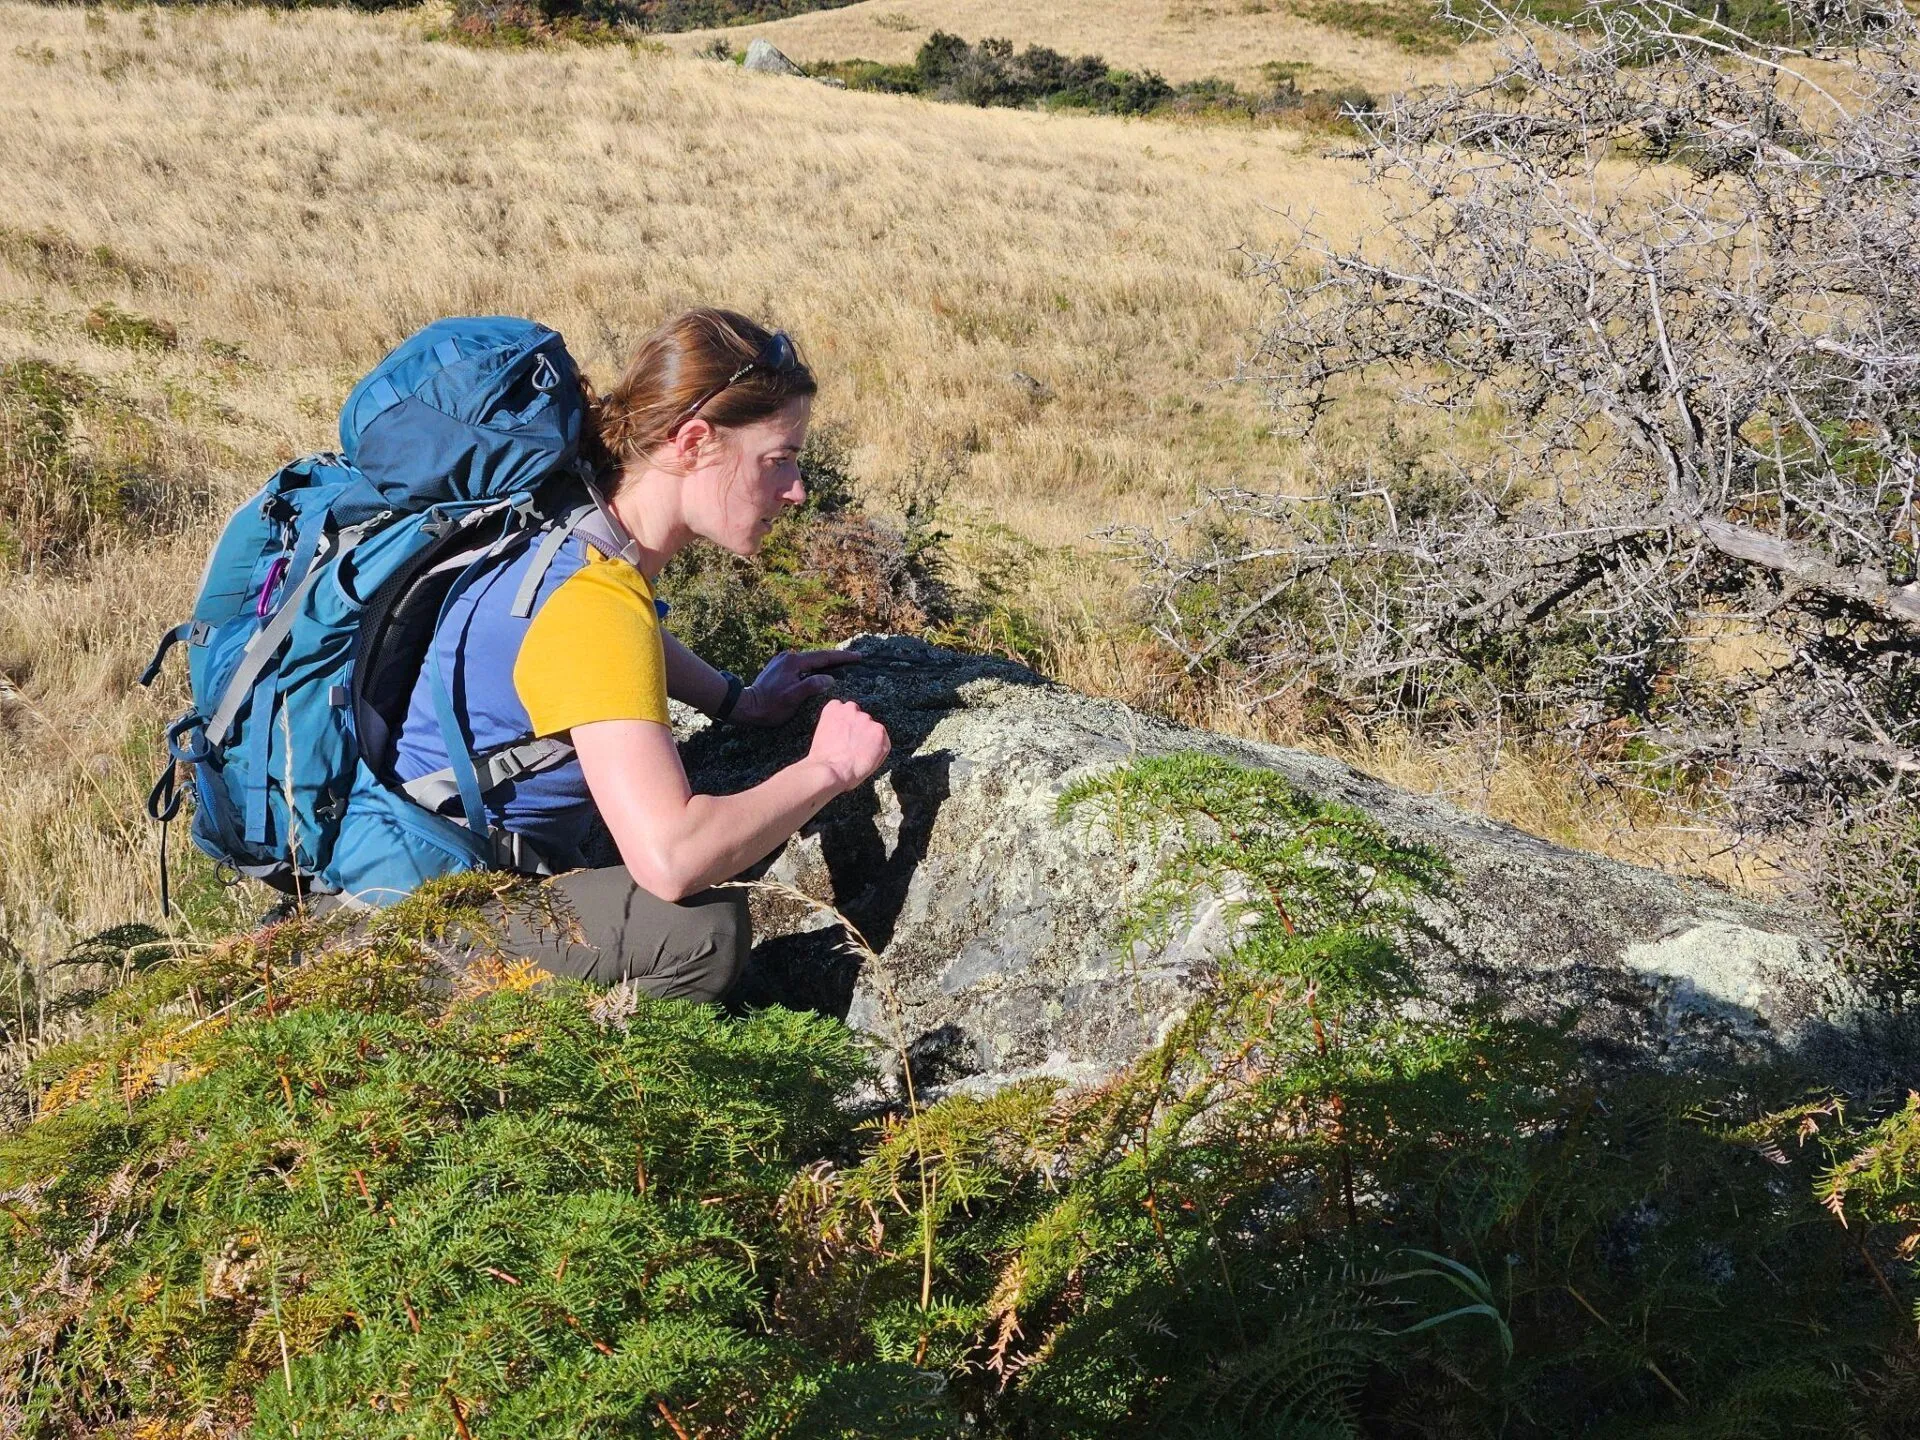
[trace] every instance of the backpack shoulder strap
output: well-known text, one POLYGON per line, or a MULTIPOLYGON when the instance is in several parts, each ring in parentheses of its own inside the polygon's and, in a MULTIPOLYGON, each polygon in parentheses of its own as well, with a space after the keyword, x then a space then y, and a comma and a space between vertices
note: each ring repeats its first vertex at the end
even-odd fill
POLYGON ((576 508, 546 530, 515 595, 510 612, 513 617, 523 619, 531 615, 539 588, 561 546, 576 529, 585 529, 585 524, 597 516, 596 508, 590 503, 576 508))
POLYGON ((640 568, 639 546, 613 511, 611 505, 596 482, 588 479, 585 483, 595 512, 581 521, 576 527, 587 540, 606 555, 623 560, 636 569, 640 568))

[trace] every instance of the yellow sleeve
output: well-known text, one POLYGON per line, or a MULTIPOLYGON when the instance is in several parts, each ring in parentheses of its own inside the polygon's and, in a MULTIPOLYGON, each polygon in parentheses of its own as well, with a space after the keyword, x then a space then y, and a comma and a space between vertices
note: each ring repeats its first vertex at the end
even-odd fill
POLYGON ((538 610, 525 635, 513 670, 515 689, 537 736, 557 735, 581 724, 628 718, 669 724, 664 648, 660 623, 646 579, 626 563, 595 558, 560 585, 538 610))

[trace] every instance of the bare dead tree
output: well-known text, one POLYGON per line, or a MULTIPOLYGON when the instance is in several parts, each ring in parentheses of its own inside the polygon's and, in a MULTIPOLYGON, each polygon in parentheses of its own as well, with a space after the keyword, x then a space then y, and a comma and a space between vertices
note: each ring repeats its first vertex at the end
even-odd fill
POLYGON ((1257 263, 1274 308, 1251 373, 1309 434, 1357 387, 1392 378, 1401 404, 1474 411, 1499 437, 1453 456, 1392 456, 1304 495, 1236 491, 1216 496, 1177 536, 1134 535, 1161 633, 1195 668, 1231 659, 1266 696, 1300 685, 1353 716, 1393 716, 1420 726, 1549 725, 1571 730, 1590 755, 1704 776, 1744 825, 1781 830, 1817 816, 1888 816, 1920 769, 1920 534, 1914 510, 1920 434, 1920 34, 1908 9, 1802 12, 1798 32, 1827 38, 1795 47, 1763 43, 1661 0, 1597 6, 1570 27, 1540 27, 1492 10, 1473 23, 1499 43, 1501 61, 1484 80, 1406 96, 1361 119, 1389 220, 1362 244, 1331 245, 1302 223, 1297 244, 1257 263))

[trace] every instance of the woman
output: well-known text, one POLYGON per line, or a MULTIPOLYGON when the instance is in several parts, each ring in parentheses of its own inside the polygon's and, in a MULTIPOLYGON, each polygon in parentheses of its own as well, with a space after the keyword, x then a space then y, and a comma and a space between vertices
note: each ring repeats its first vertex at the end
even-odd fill
MULTIPOLYGON (((552 883, 577 923, 563 933, 511 919, 507 944, 554 973, 605 984, 631 980, 653 995, 719 1000, 740 976, 751 937, 743 892, 712 889, 771 853, 835 797, 870 779, 890 751, 887 731, 853 703, 830 701, 818 716, 809 755, 750 790, 725 797, 692 793, 669 725, 669 696, 730 724, 778 725, 834 683, 827 672, 857 657, 838 651, 782 654, 748 686, 694 656, 663 630, 654 592, 657 577, 680 548, 701 539, 743 556, 755 554, 780 512, 806 499, 798 463, 817 385, 790 341, 731 311, 698 308, 671 319, 645 338, 620 382, 602 399, 591 399, 586 454, 596 473, 603 549, 576 531, 552 554, 537 556, 533 547, 468 587, 451 608, 434 639, 469 746, 480 755, 533 735, 569 738, 574 758, 487 791, 488 818, 563 866, 580 863, 602 824, 623 864, 569 873, 552 883)), ((396 770, 402 783, 432 774, 448 764, 424 675, 396 743, 396 770)))

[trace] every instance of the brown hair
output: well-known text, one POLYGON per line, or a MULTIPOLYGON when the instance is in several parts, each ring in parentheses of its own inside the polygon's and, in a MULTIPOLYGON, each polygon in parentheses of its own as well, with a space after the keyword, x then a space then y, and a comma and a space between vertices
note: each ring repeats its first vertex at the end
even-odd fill
POLYGON ((790 402, 817 393, 816 379, 795 351, 793 364, 779 370, 757 364, 729 385, 729 377, 767 352, 773 333, 739 313, 715 308, 694 308, 662 323, 642 340, 618 383, 602 398, 582 379, 590 410, 582 451, 600 476, 612 479, 626 463, 647 454, 666 442, 697 404, 699 416, 718 428, 746 425, 768 418, 790 402))

